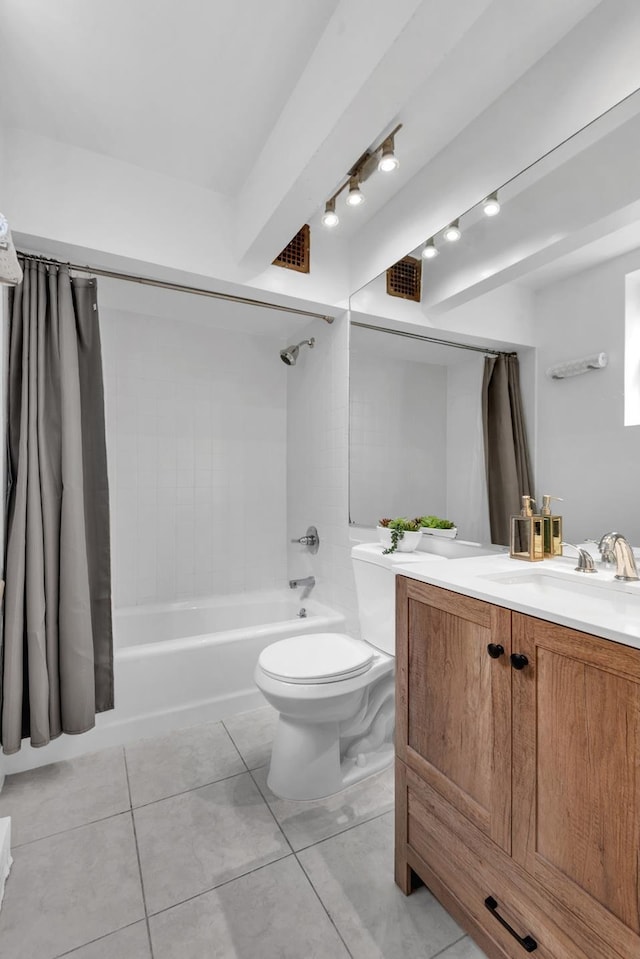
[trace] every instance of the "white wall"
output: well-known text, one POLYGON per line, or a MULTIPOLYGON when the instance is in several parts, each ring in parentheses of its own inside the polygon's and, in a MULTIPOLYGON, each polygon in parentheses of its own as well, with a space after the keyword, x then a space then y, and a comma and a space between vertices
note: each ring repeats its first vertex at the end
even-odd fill
POLYGON ((348 444, 349 410, 348 357, 349 326, 348 315, 344 314, 330 326, 313 323, 300 333, 300 338, 314 336, 317 344, 313 350, 302 350, 296 366, 288 368, 287 398, 288 412, 287 441, 287 513, 290 538, 302 536, 310 523, 317 526, 321 540, 319 552, 314 557, 306 548, 293 544, 288 547, 288 568, 290 579, 313 574, 318 582, 312 596, 346 614, 348 633, 359 635, 348 525, 348 444))
POLYGON ((447 483, 446 455, 447 435, 447 367, 381 355, 359 349, 352 349, 350 369, 350 518, 355 523, 374 527, 381 517, 413 517, 428 513, 444 516, 446 511, 447 483))
POLYGON ((216 302, 211 305, 211 326, 203 326, 180 319, 138 314, 106 307, 100 313, 105 375, 107 435, 111 496, 114 605, 121 606, 284 585, 286 573, 286 371, 278 356, 279 341, 270 337, 237 333, 214 327, 215 318, 226 306, 216 302))
MULTIPOLYGON (((532 308, 532 293, 527 287, 511 284, 485 293, 468 302, 450 309, 429 310, 428 305, 390 296, 386 292, 385 273, 381 275, 350 296, 350 309, 360 314, 369 322, 374 322, 377 317, 379 325, 388 325, 408 329, 419 327, 417 331, 448 339, 452 338, 459 342, 490 346, 533 345, 535 337, 532 308), (380 324, 380 318, 388 322, 380 324)), ((424 287, 429 283, 429 263, 424 263, 422 276, 424 287)))
MULTIPOLYGON (((0 173, 0 204, 25 248, 48 251, 50 241, 83 251, 80 262, 106 266, 110 257, 117 257, 120 270, 156 275, 166 270, 185 272, 197 286, 215 280, 215 286, 247 294, 246 286, 316 303, 339 303, 348 297, 348 271, 344 239, 315 230, 311 250, 311 273, 303 274, 270 266, 258 273, 249 265, 236 263, 233 242, 235 220, 232 200, 221 194, 172 177, 23 130, 12 128, 6 132, 3 154, 0 150, 0 173)), ((54 251, 54 255, 67 259, 70 253, 54 251)))
POLYGON ((640 426, 624 426, 625 275, 640 268, 640 249, 556 283, 539 292, 535 300, 535 321, 538 344, 537 379, 537 491, 565 497, 559 511, 565 516, 564 537, 571 542, 597 537, 616 528, 635 544, 640 544, 640 510, 637 505, 640 486, 640 426), (545 370, 553 364, 601 351, 609 353, 609 366, 605 369, 557 381, 546 378, 545 370))

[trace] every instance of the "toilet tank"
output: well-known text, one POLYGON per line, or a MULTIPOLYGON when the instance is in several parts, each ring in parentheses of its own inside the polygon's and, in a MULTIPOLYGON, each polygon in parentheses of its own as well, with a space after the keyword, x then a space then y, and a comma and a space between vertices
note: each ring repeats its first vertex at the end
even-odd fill
POLYGON ((394 567, 419 562, 442 561, 442 557, 433 557, 423 552, 400 552, 384 555, 382 546, 377 543, 368 543, 354 546, 351 551, 355 580, 361 637, 368 643, 391 655, 395 655, 395 578, 394 567))

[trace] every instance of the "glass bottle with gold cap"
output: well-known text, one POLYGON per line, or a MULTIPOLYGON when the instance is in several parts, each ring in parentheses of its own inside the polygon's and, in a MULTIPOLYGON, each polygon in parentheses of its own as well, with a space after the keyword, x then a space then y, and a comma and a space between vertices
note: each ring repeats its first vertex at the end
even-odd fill
POLYGON ((520 514, 512 515, 510 531, 510 557, 531 562, 544 560, 543 523, 542 516, 533 512, 532 499, 529 495, 522 495, 522 508, 520 514))
POLYGON ((544 558, 551 558, 562 555, 562 516, 553 514, 551 507, 551 500, 564 501, 560 497, 544 494, 541 513, 543 522, 543 542, 544 558))

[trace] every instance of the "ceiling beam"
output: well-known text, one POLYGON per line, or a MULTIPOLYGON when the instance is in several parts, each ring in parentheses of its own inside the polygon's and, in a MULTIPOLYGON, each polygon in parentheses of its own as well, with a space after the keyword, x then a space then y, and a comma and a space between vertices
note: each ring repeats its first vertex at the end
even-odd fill
POLYGON ((448 0, 397 0, 392 4, 362 0, 341 0, 302 76, 258 158, 237 199, 235 252, 238 262, 248 261, 260 268, 271 261, 303 224, 335 190, 357 158, 395 123, 402 106, 456 44, 462 34, 490 4, 490 0, 458 0, 454 18, 448 0))
POLYGON ((640 71, 637 54, 637 37, 640 33, 640 6, 630 0, 609 0, 599 5, 476 118, 398 192, 393 201, 375 214, 351 247, 351 288, 358 289, 464 212, 532 162, 640 86, 640 71))

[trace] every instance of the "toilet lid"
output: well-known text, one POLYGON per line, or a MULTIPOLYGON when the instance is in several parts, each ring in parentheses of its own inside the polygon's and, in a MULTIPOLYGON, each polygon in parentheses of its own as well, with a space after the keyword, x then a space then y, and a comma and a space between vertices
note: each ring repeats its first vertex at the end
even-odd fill
POLYGON ((354 639, 344 634, 328 633, 319 633, 292 637, 276 642, 268 647, 260 654, 259 664, 263 671, 271 677, 285 682, 304 684, 333 682, 355 677, 369 669, 374 656, 374 649, 365 643, 354 639))

